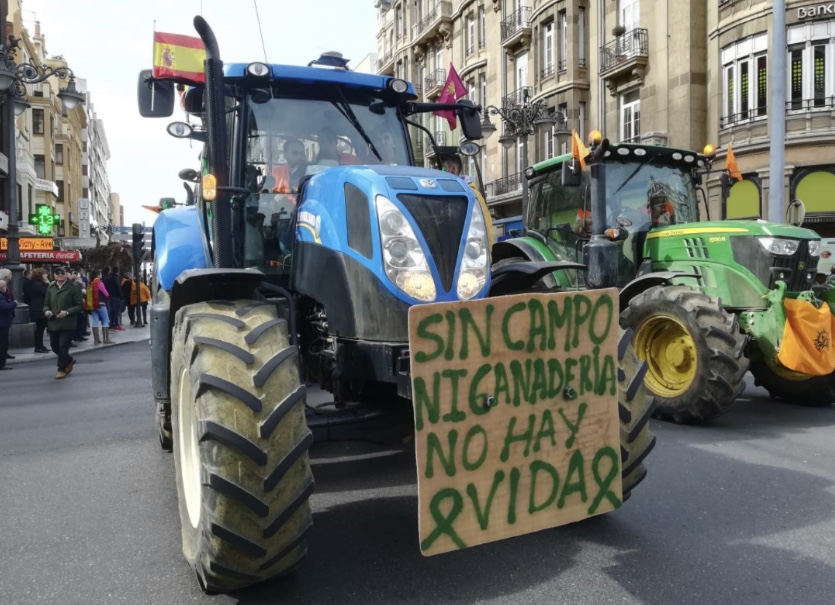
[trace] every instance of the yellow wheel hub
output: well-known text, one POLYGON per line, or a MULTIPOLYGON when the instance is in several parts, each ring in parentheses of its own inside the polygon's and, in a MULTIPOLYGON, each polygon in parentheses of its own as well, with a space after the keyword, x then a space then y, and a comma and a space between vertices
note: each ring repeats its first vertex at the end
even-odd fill
POLYGON ((648 388, 656 395, 669 398, 679 396, 690 387, 695 379, 698 365, 696 345, 687 327, 677 318, 671 315, 654 315, 643 322, 637 329, 634 342, 636 351, 640 359, 646 361, 649 367, 644 380, 648 388))

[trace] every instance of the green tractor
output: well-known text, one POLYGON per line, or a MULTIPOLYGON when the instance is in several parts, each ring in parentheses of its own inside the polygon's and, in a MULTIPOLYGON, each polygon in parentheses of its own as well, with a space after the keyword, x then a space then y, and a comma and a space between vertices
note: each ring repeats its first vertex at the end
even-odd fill
MULTIPOLYGON (((587 269, 549 274, 542 285, 574 289, 590 288, 612 273, 620 290, 621 326, 632 329, 636 352, 649 363, 644 383, 657 397, 657 417, 683 423, 695 423, 714 418, 728 411, 744 387, 743 377, 750 368, 757 384, 766 388, 772 397, 803 405, 822 406, 835 403, 835 375, 831 370, 814 373, 780 362, 787 316, 786 299, 804 300, 817 308, 829 307, 828 321, 835 312, 835 291, 815 284, 821 241, 816 232, 796 226, 757 221, 700 221, 700 210, 707 210, 706 197, 701 186, 702 174, 710 168, 712 157, 685 150, 638 144, 610 144, 604 138, 590 157, 590 170, 580 170, 578 159, 566 154, 527 168, 530 198, 521 234, 493 246, 493 263, 501 264, 523 259, 586 263, 587 269), (593 215, 591 201, 597 194, 606 197, 606 216, 593 215)), ((831 359, 830 336, 818 336, 823 355, 831 359)))

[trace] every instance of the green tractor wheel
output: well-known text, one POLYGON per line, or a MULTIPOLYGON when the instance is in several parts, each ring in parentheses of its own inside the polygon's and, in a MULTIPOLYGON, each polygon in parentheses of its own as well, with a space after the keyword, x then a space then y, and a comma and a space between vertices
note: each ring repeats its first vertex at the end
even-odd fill
POLYGON ((293 570, 306 553, 306 537, 312 525, 309 501, 314 485, 308 454, 313 437, 306 424, 304 412, 305 387, 300 385, 296 349, 288 341, 286 322, 276 317, 276 307, 257 301, 216 301, 185 306, 177 314, 172 340, 171 376, 173 445, 184 554, 205 592, 223 592, 242 588, 293 570))
POLYGON ((649 363, 644 383, 657 398, 656 417, 681 423, 695 423, 715 418, 728 411, 737 397, 744 389, 743 377, 748 368, 748 361, 744 355, 745 338, 738 328, 736 317, 723 309, 717 299, 708 297, 697 289, 678 285, 652 287, 634 297, 621 315, 621 325, 634 331, 633 341, 638 358, 649 363))
POLYGON ((766 389, 772 398, 780 399, 793 404, 814 407, 823 407, 835 403, 835 373, 827 376, 812 376, 792 371, 770 360, 757 359, 752 361, 750 369, 754 377, 755 384, 766 389))

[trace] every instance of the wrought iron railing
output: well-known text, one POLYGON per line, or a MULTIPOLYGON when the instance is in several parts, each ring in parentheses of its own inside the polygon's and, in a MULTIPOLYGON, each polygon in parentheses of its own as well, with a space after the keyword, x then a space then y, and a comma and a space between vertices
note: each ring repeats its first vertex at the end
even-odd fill
MULTIPOLYGON (((435 145, 440 146, 446 146, 446 132, 442 131, 438 131, 433 134, 435 145)), ((424 148, 427 155, 431 155, 435 153, 433 146, 432 138, 427 135, 424 139, 424 148)))
POLYGON ((720 117, 720 128, 724 128, 732 126, 739 123, 751 121, 751 120, 764 119, 767 117, 767 107, 760 107, 745 111, 720 117))
POLYGON ((526 86, 518 89, 510 93, 502 99, 502 105, 505 107, 519 106, 525 104, 533 95, 532 87, 526 86))
POLYGON ((807 99, 792 99, 786 102, 786 107, 787 111, 806 111, 832 109, 835 105, 835 96, 818 96, 818 97, 807 99))
POLYGON ((551 77, 555 74, 555 67, 553 63, 547 65, 541 70, 540 74, 541 80, 546 78, 551 77))
POLYGON ((473 41, 470 41, 467 46, 466 53, 467 56, 474 54, 475 50, 475 45, 473 41))
POLYGON ((446 80, 446 70, 442 68, 438 68, 425 77, 425 85, 427 93, 431 89, 443 87, 446 80))
POLYGON ((520 190, 522 185, 523 173, 519 172, 487 183, 485 187, 488 198, 515 192, 520 190))
POLYGON ((558 63, 558 68, 559 72, 565 72, 567 68, 567 60, 565 59, 560 59, 558 63))
POLYGON ((601 73, 608 71, 624 61, 637 57, 648 57, 649 52, 648 45, 648 30, 641 28, 636 28, 616 37, 613 41, 600 48, 601 73))
POLYGON ((530 28, 532 7, 521 7, 512 13, 501 22, 501 41, 503 42, 525 28, 530 28))

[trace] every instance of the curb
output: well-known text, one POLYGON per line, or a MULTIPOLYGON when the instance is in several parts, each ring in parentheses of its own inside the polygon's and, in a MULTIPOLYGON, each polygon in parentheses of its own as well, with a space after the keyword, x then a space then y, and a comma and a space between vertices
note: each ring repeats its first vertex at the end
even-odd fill
MULTIPOLYGON (((14 350, 9 350, 9 354, 15 355, 16 359, 6 361, 6 365, 15 365, 46 360, 55 360, 56 356, 50 349, 50 353, 36 353, 25 350, 16 349, 14 350)), ((80 354, 85 354, 89 352, 95 352, 114 347, 124 345, 150 341, 150 334, 138 339, 115 342, 106 345, 102 344, 98 345, 92 344, 85 346, 78 346, 70 349, 70 353, 73 357, 80 354)))

